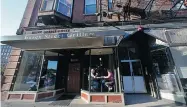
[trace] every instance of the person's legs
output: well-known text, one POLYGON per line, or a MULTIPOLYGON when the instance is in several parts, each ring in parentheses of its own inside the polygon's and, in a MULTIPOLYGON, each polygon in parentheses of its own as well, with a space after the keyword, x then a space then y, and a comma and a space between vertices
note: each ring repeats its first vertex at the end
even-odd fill
POLYGON ((99 85, 98 81, 93 80, 92 83, 92 85, 94 89, 94 91, 98 89, 99 85))
POLYGON ((105 86, 105 82, 107 81, 103 79, 101 82, 103 89, 105 86))
POLYGON ((108 81, 110 82, 106 82, 105 84, 108 88, 108 89, 110 92, 113 88, 113 83, 115 82, 112 81, 108 81))

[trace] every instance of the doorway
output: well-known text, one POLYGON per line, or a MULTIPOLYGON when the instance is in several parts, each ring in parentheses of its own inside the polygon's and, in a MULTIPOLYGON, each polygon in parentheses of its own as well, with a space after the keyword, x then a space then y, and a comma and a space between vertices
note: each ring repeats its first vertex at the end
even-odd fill
POLYGON ((144 77, 142 69, 141 61, 139 60, 121 60, 121 65, 123 66, 121 66, 123 78, 124 93, 147 93, 147 90, 146 90, 144 77))
POLYGON ((80 91, 80 63, 69 63, 69 68, 67 82, 67 92, 70 93, 79 93, 80 91))

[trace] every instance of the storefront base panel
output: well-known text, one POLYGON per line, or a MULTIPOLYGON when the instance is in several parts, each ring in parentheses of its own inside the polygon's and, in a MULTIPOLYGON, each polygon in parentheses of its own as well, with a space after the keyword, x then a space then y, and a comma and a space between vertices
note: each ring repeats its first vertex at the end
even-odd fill
POLYGON ((125 104, 124 99, 124 94, 120 93, 90 93, 86 91, 82 90, 81 93, 81 99, 90 104, 110 104, 108 103, 112 104, 110 103, 116 104, 120 104, 124 105, 125 104))
POLYGON ((182 93, 178 93, 176 94, 164 92, 160 92, 162 98, 170 100, 177 102, 181 102, 180 103, 186 104, 186 102, 184 98, 185 97, 182 93))
POLYGON ((44 92, 39 92, 33 91, 35 92, 23 91, 16 91, 8 92, 7 96, 6 97, 6 101, 26 101, 33 102, 48 98, 50 98, 63 94, 65 91, 65 89, 58 89, 60 90, 56 90, 44 92))
POLYGON ((37 92, 22 91, 18 92, 20 91, 14 91, 12 92, 8 92, 6 99, 6 101, 25 101, 34 102, 37 94, 37 92))

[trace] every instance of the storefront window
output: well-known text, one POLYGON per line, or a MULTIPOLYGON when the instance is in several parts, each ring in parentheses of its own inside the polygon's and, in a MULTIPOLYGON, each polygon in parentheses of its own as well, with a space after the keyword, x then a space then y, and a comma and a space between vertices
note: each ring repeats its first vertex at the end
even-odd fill
POLYGON ((183 89, 186 94, 187 92, 187 46, 181 46, 177 47, 172 47, 170 48, 172 55, 173 58, 175 63, 176 67, 181 83, 183 89))
POLYGON ((25 51, 23 54, 21 62, 18 73, 16 77, 16 79, 13 89, 13 91, 37 91, 38 84, 39 80, 40 71, 41 69, 43 56, 42 58, 42 52, 34 51, 36 52, 30 51, 25 51))
POLYGON ((161 90, 165 91, 174 92, 180 91, 179 85, 178 83, 177 76, 175 74, 175 67, 172 60, 171 56, 168 54, 170 54, 168 50, 168 48, 163 48, 165 49, 161 49, 153 51, 152 52, 153 66, 153 70, 155 70, 156 75, 158 83, 158 85, 160 89, 161 90))
POLYGON ((57 67, 57 61, 52 61, 48 60, 47 69, 45 74, 43 74, 40 81, 44 81, 40 83, 41 86, 39 90, 40 91, 54 90, 55 88, 56 77, 57 67))
POLYGON ((86 57, 84 62, 90 62, 90 64, 86 66, 85 67, 83 71, 84 71, 83 73, 84 77, 83 82, 84 83, 83 88, 85 90, 87 90, 91 92, 116 92, 116 75, 117 75, 114 64, 115 60, 114 62, 113 50, 112 49, 107 50, 103 49, 99 50, 95 49, 92 49, 90 55, 86 55, 85 57, 86 57))
POLYGON ((58 62, 57 58, 58 60, 58 53, 54 53, 49 51, 46 51, 45 54, 44 60, 45 59, 43 63, 43 67, 41 73, 40 81, 39 85, 39 89, 37 90, 42 91, 55 90, 56 78, 57 70, 58 62))

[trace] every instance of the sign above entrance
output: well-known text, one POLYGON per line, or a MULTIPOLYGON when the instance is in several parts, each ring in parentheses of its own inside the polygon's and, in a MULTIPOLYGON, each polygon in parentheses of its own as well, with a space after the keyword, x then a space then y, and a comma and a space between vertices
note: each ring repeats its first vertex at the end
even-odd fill
POLYGON ((46 34, 59 33, 65 33, 70 32, 70 29, 47 29, 43 30, 35 30, 29 31, 25 31, 24 34, 46 34))
POLYGON ((47 34, 43 34, 31 35, 25 35, 24 39, 29 40, 33 40, 48 39, 54 39, 69 38, 84 37, 96 37, 96 34, 91 32, 73 32, 69 33, 61 33, 57 34, 59 33, 54 34, 56 33, 50 34, 51 33, 47 34))

